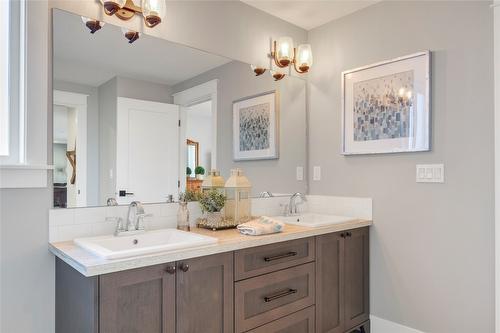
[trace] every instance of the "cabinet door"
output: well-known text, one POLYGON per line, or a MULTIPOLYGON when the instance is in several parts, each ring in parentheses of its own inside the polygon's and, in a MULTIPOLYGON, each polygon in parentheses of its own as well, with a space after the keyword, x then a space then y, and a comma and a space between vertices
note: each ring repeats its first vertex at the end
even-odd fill
POLYGON ((228 333, 233 332, 233 252, 185 260, 177 263, 176 283, 177 287, 177 322, 177 333, 197 333, 201 332, 228 333))
POLYGON ((347 232, 344 242, 344 258, 345 272, 344 276, 345 282, 345 328, 349 329, 362 324, 369 319, 369 235, 368 228, 360 228, 347 232))
POLYGON ((343 333, 344 329, 344 294, 343 292, 344 266, 343 262, 344 258, 344 238, 340 235, 344 233, 334 233, 318 236, 316 240, 316 332, 321 333, 343 333))
POLYGON ((107 274, 100 276, 100 314, 99 318, 100 328, 100 333, 175 333, 175 275, 167 272, 168 266, 173 267, 173 264, 163 264, 154 266, 107 274))

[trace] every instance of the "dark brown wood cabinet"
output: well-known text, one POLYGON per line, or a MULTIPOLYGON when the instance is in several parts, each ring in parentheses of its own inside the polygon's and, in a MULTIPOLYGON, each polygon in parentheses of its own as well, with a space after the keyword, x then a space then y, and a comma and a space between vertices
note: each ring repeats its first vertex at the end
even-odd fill
POLYGON ((362 228, 346 232, 344 240, 344 290, 345 298, 344 302, 345 308, 345 327, 348 329, 360 325, 369 319, 369 235, 368 228, 362 228))
POLYGON ((369 333, 369 232, 368 227, 300 239, 169 263, 128 270, 86 278, 60 259, 56 259, 56 333, 231 333, 235 332, 274 333, 369 333))
POLYGON ((56 272, 56 333, 191 333, 208 332, 233 333, 233 252, 185 260, 175 263, 163 264, 106 274, 95 277, 86 278, 57 258, 56 272))
POLYGON ((311 333, 315 331, 314 326, 315 328, 315 310, 314 305, 303 310, 294 313, 269 323, 247 332, 250 333, 311 333))
POLYGON ((344 277, 342 273, 344 269, 343 259, 344 253, 343 239, 338 232, 316 237, 316 251, 317 255, 316 266, 316 305, 316 331, 323 333, 344 333, 344 298, 343 287, 344 277))
POLYGON ((135 332, 148 333, 175 333, 175 275, 168 273, 169 267, 174 267, 175 263, 170 264, 158 265, 102 275, 99 280, 99 331, 109 333, 135 332))
POLYGON ((342 232, 318 236, 316 240, 317 247, 316 274, 316 333, 339 333, 348 332, 369 320, 369 235, 368 228, 361 228, 342 232))
POLYGON ((237 282, 235 285, 235 315, 236 327, 235 331, 241 333, 280 318, 307 307, 314 305, 315 288, 314 269, 314 263, 309 263, 282 270, 237 282))
POLYGON ((176 322, 176 333, 183 333, 213 332, 228 333, 233 332, 233 253, 229 252, 210 256, 185 260, 178 264, 176 276, 176 309, 177 313, 176 322))

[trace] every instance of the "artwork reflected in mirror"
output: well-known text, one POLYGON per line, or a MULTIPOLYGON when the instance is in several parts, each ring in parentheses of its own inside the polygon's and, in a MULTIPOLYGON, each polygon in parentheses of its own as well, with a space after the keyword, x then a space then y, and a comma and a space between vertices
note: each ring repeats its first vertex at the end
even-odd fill
POLYGON ((241 168, 252 183, 252 197, 266 191, 276 195, 307 191, 305 180, 297 180, 297 167, 306 167, 306 114, 305 81, 291 76, 277 82, 268 74, 256 77, 248 64, 201 51, 143 34, 132 45, 125 40, 120 27, 107 24, 94 34, 90 34, 79 16, 59 10, 53 10, 53 46, 54 130, 53 154, 54 162, 54 207, 81 207, 105 205, 109 202, 124 205, 136 200, 146 203, 166 202, 171 198, 177 200, 179 193, 187 190, 200 191, 202 182, 216 169, 227 180, 232 169, 241 168), (270 104, 264 115, 257 115, 251 109, 243 110, 243 132, 237 135, 244 138, 244 153, 257 154, 256 158, 235 158, 233 147, 234 129, 233 103, 273 92, 275 105, 270 104))

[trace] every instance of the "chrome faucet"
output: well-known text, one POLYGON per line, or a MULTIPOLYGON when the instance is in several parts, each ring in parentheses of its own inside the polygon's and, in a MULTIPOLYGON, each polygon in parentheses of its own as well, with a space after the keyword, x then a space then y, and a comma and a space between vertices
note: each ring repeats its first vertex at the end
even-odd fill
POLYGON ((299 213, 298 209, 298 205, 302 204, 307 201, 307 199, 305 195, 299 192, 293 194, 290 198, 289 204, 285 206, 285 216, 291 216, 298 215, 299 213), (297 203, 296 201, 300 196, 301 202, 297 203))
POLYGON ((116 199, 111 197, 107 199, 107 206, 118 206, 118 203, 116 199))
POLYGON ((115 232, 115 236, 139 233, 146 231, 142 223, 144 218, 152 216, 151 214, 146 214, 142 205, 139 201, 132 201, 129 206, 128 210, 127 219, 124 226, 122 218, 116 218, 117 224, 115 232))
POLYGON ((140 223, 145 214, 145 213, 144 209, 142 205, 139 201, 132 201, 129 206, 128 209, 127 219, 126 226, 127 231, 135 231, 140 230, 140 223))
POLYGON ((275 196, 269 191, 263 191, 265 192, 260 192, 259 194, 259 198, 270 198, 275 196))

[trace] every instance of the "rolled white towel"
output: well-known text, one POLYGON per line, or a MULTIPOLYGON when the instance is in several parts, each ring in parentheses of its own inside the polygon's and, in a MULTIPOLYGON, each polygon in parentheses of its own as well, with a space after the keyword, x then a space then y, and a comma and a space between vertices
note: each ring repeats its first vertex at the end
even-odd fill
POLYGON ((255 236, 260 235, 282 232, 284 228, 284 223, 270 218, 266 216, 261 216, 260 218, 238 225, 237 228, 242 234, 255 236))

